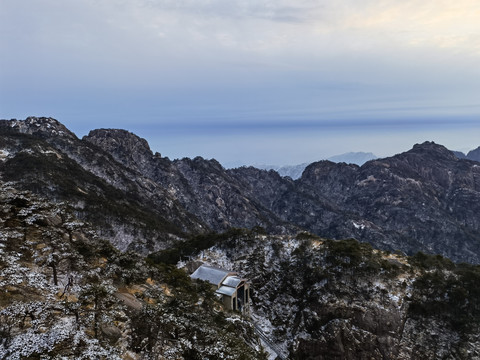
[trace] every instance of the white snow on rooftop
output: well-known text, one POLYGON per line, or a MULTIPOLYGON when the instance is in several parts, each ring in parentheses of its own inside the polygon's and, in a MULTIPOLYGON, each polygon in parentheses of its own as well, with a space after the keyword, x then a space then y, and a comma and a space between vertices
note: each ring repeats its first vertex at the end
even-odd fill
POLYGON ((216 289, 216 293, 222 294, 224 295, 231 296, 236 292, 236 288, 234 288, 227 286, 221 286, 217 291, 216 289))
POLYGON ((242 279, 236 276, 229 276, 222 282, 222 286, 223 285, 236 288, 240 283, 242 280, 242 279))
POLYGON ((198 279, 210 282, 210 283, 218 286, 222 281, 225 277, 233 273, 226 270, 213 267, 205 265, 201 265, 191 276, 192 279, 198 279))

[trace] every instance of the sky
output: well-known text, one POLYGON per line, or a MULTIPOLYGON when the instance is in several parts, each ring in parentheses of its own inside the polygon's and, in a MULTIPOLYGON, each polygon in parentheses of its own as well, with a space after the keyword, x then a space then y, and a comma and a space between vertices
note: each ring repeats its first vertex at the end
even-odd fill
POLYGON ((474 0, 91 0, 0 0, 0 119, 23 119, 29 116, 48 116, 56 118, 80 137, 97 128, 123 128, 147 139, 152 149, 171 158, 202 156, 216 159, 225 164, 295 164, 314 161, 350 151, 372 152, 381 157, 409 150, 416 142, 434 141, 454 150, 468 151, 480 145, 480 1, 474 0))

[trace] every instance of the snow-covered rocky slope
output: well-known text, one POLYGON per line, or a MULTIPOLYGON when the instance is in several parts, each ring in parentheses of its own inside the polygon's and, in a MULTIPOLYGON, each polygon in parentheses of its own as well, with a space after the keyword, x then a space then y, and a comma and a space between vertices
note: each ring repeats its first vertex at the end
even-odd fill
POLYGON ((420 253, 413 257, 375 250, 369 245, 352 240, 336 241, 322 239, 305 234, 297 236, 266 236, 243 234, 200 252, 193 259, 237 271, 251 279, 253 291, 252 302, 252 318, 282 353, 292 359, 480 359, 480 291, 477 286, 480 279, 480 266, 456 265, 441 256, 428 256, 420 253))
POLYGON ((224 312, 209 286, 192 282, 184 272, 171 266, 147 264, 140 256, 133 253, 121 253, 106 241, 99 238, 89 225, 74 217, 67 204, 53 203, 16 189, 13 183, 1 183, 0 188, 0 359, 123 359, 127 360, 154 359, 264 359, 263 350, 252 325, 236 314, 224 312))

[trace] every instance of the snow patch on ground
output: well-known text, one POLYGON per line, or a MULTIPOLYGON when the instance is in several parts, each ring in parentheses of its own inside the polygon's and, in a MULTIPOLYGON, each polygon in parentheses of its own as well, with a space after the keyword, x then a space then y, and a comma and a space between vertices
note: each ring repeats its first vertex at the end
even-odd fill
POLYGON ((277 355, 280 353, 285 356, 288 352, 284 349, 273 343, 271 339, 274 327, 269 320, 262 316, 258 314, 252 312, 251 315, 252 322, 253 322, 260 339, 263 348, 267 351, 269 360, 274 360, 278 358, 277 355))
POLYGON ((399 296, 392 294, 388 294, 388 297, 392 300, 398 304, 399 300, 400 300, 399 296))
POLYGON ((224 251, 217 248, 218 247, 214 247, 203 251, 199 254, 198 259, 199 260, 209 265, 221 268, 227 270, 233 270, 232 266, 233 266, 231 258, 230 260, 224 251))
POLYGON ((284 246, 283 248, 285 252, 288 256, 291 256, 292 252, 296 250, 299 246, 300 245, 300 241, 294 238, 292 238, 285 242, 284 241, 284 246))
POLYGON ((356 229, 361 229, 361 230, 365 229, 366 226, 363 224, 358 223, 354 221, 352 221, 353 225, 356 229))
POLYGON ((58 158, 61 158, 61 155, 55 151, 54 151, 50 149, 46 150, 42 149, 40 149, 40 151, 42 154, 49 155, 54 155, 58 158))
POLYGON ((252 320, 262 331, 264 333, 267 335, 271 334, 274 328, 274 327, 268 319, 256 313, 252 312, 251 316, 252 320))
POLYGON ((6 161, 8 158, 10 154, 11 153, 7 150, 5 149, 0 149, 0 161, 6 161))

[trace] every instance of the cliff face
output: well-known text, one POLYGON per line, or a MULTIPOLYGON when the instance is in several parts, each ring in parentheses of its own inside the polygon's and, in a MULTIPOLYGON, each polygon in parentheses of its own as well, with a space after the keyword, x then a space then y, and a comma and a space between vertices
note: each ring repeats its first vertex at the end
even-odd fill
POLYGON ((187 211, 194 214, 209 226, 214 231, 224 231, 233 227, 250 227, 261 226, 275 232, 285 232, 285 226, 290 229, 295 227, 281 221, 271 212, 244 194, 239 185, 238 180, 233 177, 215 160, 206 160, 200 157, 192 159, 187 158, 171 161, 167 158, 163 158, 158 154, 153 154, 144 139, 140 139, 134 134, 121 130, 100 129, 92 131, 83 140, 96 145, 113 156, 115 160, 127 167, 147 177, 167 190, 171 196, 175 197, 187 211))
MULTIPOLYGON (((449 151, 442 146, 431 143, 424 143, 405 153, 390 158, 369 162, 348 175, 343 171, 340 175, 336 169, 329 173, 331 181, 323 182, 321 186, 308 172, 300 185, 305 189, 319 190, 342 207, 345 213, 351 213, 358 216, 350 234, 345 234, 371 243, 375 246, 392 250, 399 249, 411 254, 419 250, 442 254, 456 261, 464 261, 479 262, 479 231, 480 219, 477 215, 479 210, 480 168, 475 162, 459 160, 449 151), (343 189, 338 189, 333 180, 337 176, 344 180, 343 189)), ((310 171, 316 172, 315 165, 310 171)))

